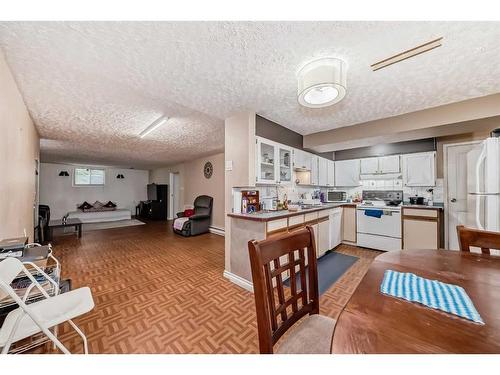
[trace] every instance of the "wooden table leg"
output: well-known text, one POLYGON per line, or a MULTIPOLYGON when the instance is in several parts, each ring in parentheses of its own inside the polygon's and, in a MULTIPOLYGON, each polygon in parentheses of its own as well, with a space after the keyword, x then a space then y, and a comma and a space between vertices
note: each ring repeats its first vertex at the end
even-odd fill
POLYGON ((81 238, 82 234, 82 225, 81 223, 77 225, 78 233, 78 238, 81 238))

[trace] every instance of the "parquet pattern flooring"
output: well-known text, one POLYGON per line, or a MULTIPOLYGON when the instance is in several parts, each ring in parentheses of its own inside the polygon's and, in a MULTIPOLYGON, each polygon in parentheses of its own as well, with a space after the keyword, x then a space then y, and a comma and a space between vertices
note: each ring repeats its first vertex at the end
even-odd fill
MULTIPOLYGON (((258 353, 257 330, 253 294, 233 284, 223 277, 224 263, 224 237, 208 234, 190 238, 186 238, 175 235, 167 223, 152 222, 142 226, 103 230, 84 233, 81 239, 71 236, 61 236, 54 240, 54 252, 62 264, 63 278, 71 278, 74 287, 90 286, 95 303, 94 310, 75 321, 87 335, 90 353, 258 353)), ((373 259, 380 252, 342 245, 336 251, 361 258, 320 298, 321 313, 336 318, 361 280, 373 259)), ((60 328, 59 338, 74 353, 82 352, 81 339, 66 325, 60 328)), ((54 352, 48 344, 33 351, 37 353, 54 352)))

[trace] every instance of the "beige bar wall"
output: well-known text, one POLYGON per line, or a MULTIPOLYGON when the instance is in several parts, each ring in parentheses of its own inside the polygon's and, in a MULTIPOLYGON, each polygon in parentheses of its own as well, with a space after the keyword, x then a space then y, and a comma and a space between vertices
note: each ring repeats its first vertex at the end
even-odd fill
POLYGON ((39 158, 39 137, 22 97, 0 48, 0 239, 23 236, 25 232, 33 241, 35 213, 34 209, 36 194, 36 162, 39 158))

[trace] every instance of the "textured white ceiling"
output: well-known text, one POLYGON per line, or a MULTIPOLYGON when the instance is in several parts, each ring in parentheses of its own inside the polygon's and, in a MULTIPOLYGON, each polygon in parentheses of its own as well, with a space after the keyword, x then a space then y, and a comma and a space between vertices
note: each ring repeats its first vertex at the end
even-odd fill
POLYGON ((14 23, 2 22, 0 26, 0 41, 29 109, 42 137, 42 158, 49 161, 94 162, 141 167, 169 164, 222 150, 224 141, 223 119, 236 111, 249 109, 302 134, 306 134, 400 114, 479 96, 500 92, 500 23, 456 22, 122 22, 18 22, 14 23), (325 56, 340 57, 348 63, 347 96, 341 103, 326 109, 307 109, 298 105, 296 98, 296 73, 301 66, 312 59, 325 56), (371 63, 440 36, 444 37, 443 46, 428 53, 376 72, 370 70, 371 63), (144 140, 136 136, 163 113, 172 119, 144 140))

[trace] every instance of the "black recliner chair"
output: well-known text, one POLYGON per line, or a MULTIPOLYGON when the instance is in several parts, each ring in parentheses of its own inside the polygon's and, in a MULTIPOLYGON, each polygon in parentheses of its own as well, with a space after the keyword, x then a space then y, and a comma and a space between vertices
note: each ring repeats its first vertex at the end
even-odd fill
MULTIPOLYGON (((190 216, 188 220, 183 224, 182 230, 173 229, 175 233, 185 236, 190 236, 197 235, 208 232, 209 230, 211 218, 213 202, 213 198, 205 195, 201 195, 196 198, 194 202, 194 215, 190 216)), ((182 212, 177 213, 177 218, 185 217, 183 212, 182 212)))

